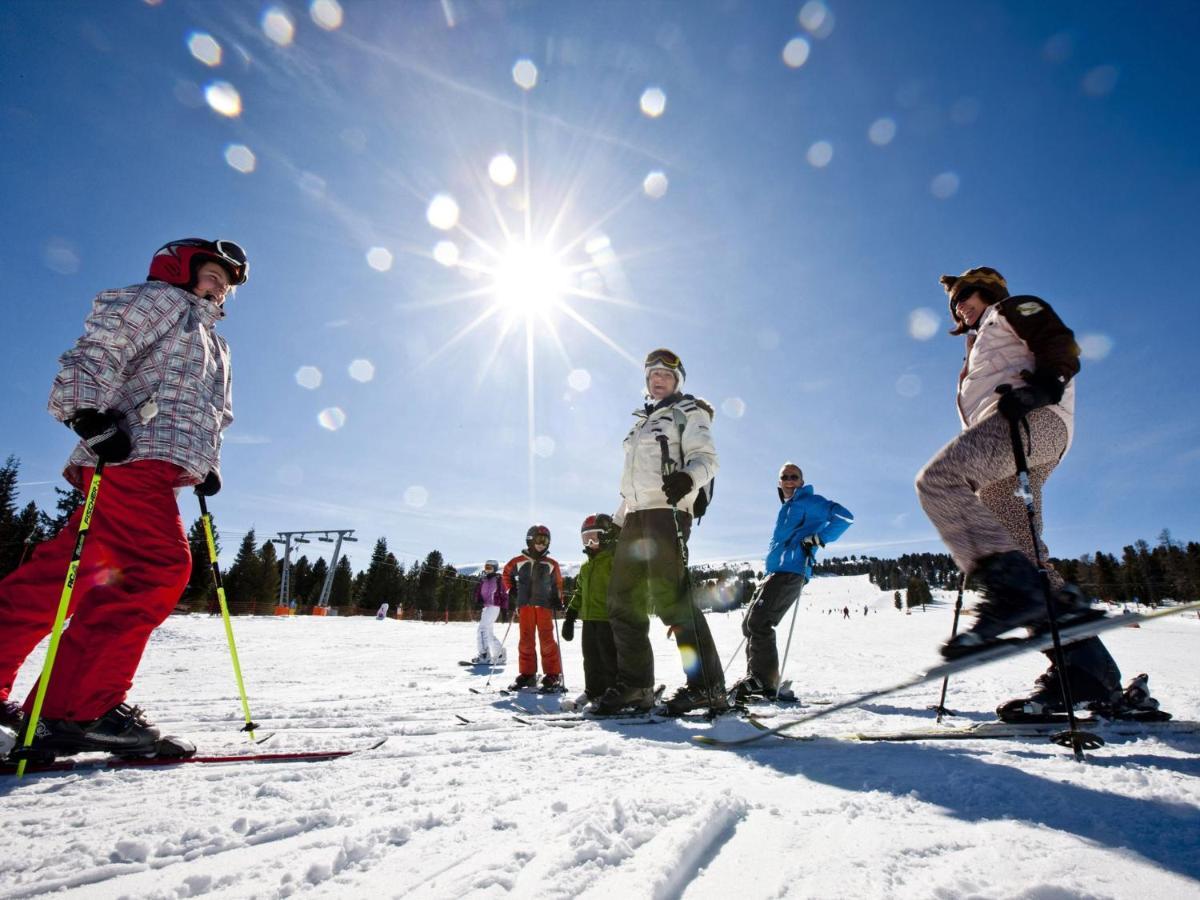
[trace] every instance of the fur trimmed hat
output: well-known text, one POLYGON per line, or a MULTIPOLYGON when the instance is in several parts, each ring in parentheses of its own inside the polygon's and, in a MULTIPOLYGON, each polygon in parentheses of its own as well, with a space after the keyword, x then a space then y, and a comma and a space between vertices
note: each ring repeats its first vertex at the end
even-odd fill
POLYGON ((968 330, 966 325, 959 320, 955 308, 957 301, 975 291, 981 292, 990 305, 1001 301, 1009 296, 1006 280, 998 271, 990 267, 982 266, 968 269, 959 275, 942 275, 939 280, 947 294, 950 316, 955 325, 949 334, 956 335, 963 334, 968 330))

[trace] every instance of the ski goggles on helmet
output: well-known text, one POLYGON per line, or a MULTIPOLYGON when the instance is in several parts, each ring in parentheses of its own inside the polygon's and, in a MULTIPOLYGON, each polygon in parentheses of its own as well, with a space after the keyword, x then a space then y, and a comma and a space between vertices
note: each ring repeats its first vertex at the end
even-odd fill
POLYGON ((647 356, 645 362, 645 368, 665 368, 671 370, 682 369, 682 362, 679 356, 671 351, 663 348, 651 351, 647 356))
POLYGON ((170 242, 159 250, 157 256, 165 251, 173 250, 179 257, 188 256, 187 262, 190 270, 190 256, 208 257, 229 270, 232 286, 244 284, 248 278, 248 259, 245 250, 234 241, 221 239, 211 241, 197 238, 188 238, 170 242))

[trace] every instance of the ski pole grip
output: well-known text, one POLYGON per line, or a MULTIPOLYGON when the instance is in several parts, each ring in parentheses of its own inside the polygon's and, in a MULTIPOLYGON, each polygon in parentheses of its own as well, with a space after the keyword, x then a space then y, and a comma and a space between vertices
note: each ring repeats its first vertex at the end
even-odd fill
POLYGON ((672 462, 669 451, 669 444, 667 436, 660 434, 657 438, 660 448, 662 474, 666 475, 672 472, 672 462))

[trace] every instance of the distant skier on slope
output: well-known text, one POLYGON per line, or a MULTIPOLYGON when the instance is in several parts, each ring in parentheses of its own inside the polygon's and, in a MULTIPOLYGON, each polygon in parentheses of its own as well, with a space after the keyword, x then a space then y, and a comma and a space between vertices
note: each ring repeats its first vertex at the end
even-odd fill
POLYGON ((471 662, 479 664, 503 665, 506 661, 506 651, 495 635, 494 626, 502 611, 506 611, 508 607, 508 598, 497 560, 489 559, 484 563, 483 572, 475 590, 475 601, 480 610, 480 617, 477 630, 477 653, 471 662))
POLYGON ((509 599, 513 615, 517 615, 519 623, 519 675, 509 690, 539 688, 537 677, 537 647, 539 643, 544 676, 539 689, 548 692, 561 692, 563 688, 561 657, 554 630, 554 613, 563 608, 563 580, 558 562, 548 555, 551 537, 549 528, 537 523, 527 530, 525 552, 514 557, 504 566, 503 585, 509 599))
POLYGON ((703 706, 718 712, 728 707, 720 659, 705 618, 695 608, 686 584, 686 544, 694 513, 719 465, 710 429, 714 410, 704 401, 682 393, 686 373, 679 357, 667 349, 652 350, 644 362, 645 405, 634 412, 635 422, 624 442, 625 460, 621 486, 622 501, 613 519, 622 529, 616 548, 608 597, 608 614, 617 650, 618 682, 595 703, 597 713, 612 714, 628 707, 647 709, 654 705, 654 660, 649 635, 649 615, 653 611, 672 629, 682 655, 688 682, 669 699, 666 709, 675 716, 703 706))
MULTIPOLYGON (((232 421, 230 356, 227 344, 214 330, 234 289, 247 281, 248 265, 244 251, 231 241, 183 239, 166 244, 154 254, 146 282, 98 294, 76 345, 62 355, 48 410, 82 438, 63 472, 70 483, 86 492, 99 459, 106 464, 72 600, 70 627, 64 632, 41 712, 34 747, 62 756, 91 750, 124 753, 181 752, 186 743, 164 738, 140 709, 124 702, 150 634, 174 608, 191 573, 191 555, 174 493, 185 485, 208 497, 221 490, 219 459, 223 432, 232 421)), ((23 711, 8 699, 18 668, 51 627, 82 514, 81 506, 56 538, 38 547, 31 560, 0 583, 0 723, 20 729, 23 711)), ((23 713, 33 705, 32 691, 23 713)))
POLYGON ((746 640, 747 671, 745 676, 733 685, 729 694, 735 703, 743 703, 753 697, 776 699, 780 682, 779 662, 775 630, 787 612, 798 599, 804 586, 811 577, 817 548, 837 540, 853 523, 853 515, 844 507, 815 493, 811 485, 805 485, 801 468, 792 462, 785 462, 779 471, 777 490, 781 505, 766 557, 766 571, 768 575, 751 600, 742 627, 746 640))
POLYGON ((620 531, 608 514, 602 513, 588 516, 581 525, 581 536, 588 559, 583 563, 576 581, 576 590, 568 606, 562 630, 563 640, 573 641, 576 620, 582 619, 582 647, 586 700, 594 702, 617 683, 617 652, 607 611, 607 595, 612 571, 615 544, 620 531))
MULTIPOLYGON (((1042 561, 1049 557, 1040 537, 1042 487, 1071 444, 1074 415, 1074 377, 1081 367, 1073 333, 1045 301, 1033 296, 1010 296, 1005 279, 993 268, 977 267, 956 276, 942 276, 956 335, 966 333, 966 359, 958 380, 957 405, 964 430, 926 465, 915 480, 918 498, 961 570, 975 578, 983 595, 974 625, 944 645, 943 654, 954 657, 987 646, 1008 630, 1024 626, 1039 628, 1046 624, 1046 597, 1036 566, 1027 512, 1019 495, 1009 422, 1019 422, 1025 442, 1042 561), (1003 395, 996 392, 1003 383, 1013 388, 1003 395)), ((1122 691, 1119 668, 1098 637, 1092 637, 1063 647, 1073 699, 1111 716, 1161 717, 1143 674, 1122 691)), ((1037 679, 1037 689, 1029 696, 1000 705, 997 715, 1011 721, 1065 713, 1052 654, 1050 669, 1037 679)), ((1088 600, 1050 567, 1048 573, 1062 623, 1087 613, 1088 600)))

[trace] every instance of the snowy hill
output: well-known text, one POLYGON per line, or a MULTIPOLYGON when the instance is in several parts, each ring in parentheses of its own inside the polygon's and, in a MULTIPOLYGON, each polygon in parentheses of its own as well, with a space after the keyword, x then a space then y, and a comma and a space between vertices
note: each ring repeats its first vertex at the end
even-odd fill
MULTIPOLYGON (((738 752, 705 749, 690 742, 692 734, 741 735, 752 727, 732 717, 715 723, 524 725, 512 719, 518 705, 535 717, 557 700, 470 693, 489 680, 455 664, 475 651, 473 625, 344 619, 259 617, 234 621, 254 718, 275 735, 262 750, 366 746, 374 737, 389 736, 383 748, 334 762, 47 775, 0 782, 5 851, 0 857, 0 896, 139 897, 687 897, 1196 897, 1200 890, 1200 736, 1181 734, 1115 739, 1081 765, 1043 739, 875 744, 829 739, 801 742, 770 739, 738 752)), ((862 577, 818 578, 804 592, 787 669, 803 699, 835 698, 886 683, 932 662, 949 631, 953 599, 906 616, 862 577)), ((220 619, 173 617, 153 636, 132 697, 171 732, 189 734, 207 751, 245 746, 220 619)), ((1200 719, 1195 663, 1200 621, 1176 617, 1143 629, 1118 629, 1107 641, 1127 678, 1147 670, 1156 696, 1179 719, 1200 719)), ((947 703, 962 714, 950 725, 989 720, 997 702, 1026 692, 1045 661, 1026 655, 952 681, 947 703)), ((797 729, 825 735, 931 725, 937 686, 927 686, 797 729)), ((651 626, 658 678, 672 688, 682 681, 677 651, 657 621, 651 626)), ((737 613, 709 615, 722 657, 728 660, 741 638, 737 613)), ((568 683, 578 690, 582 679, 579 640, 563 645, 568 683)), ((36 666, 26 665, 15 694, 28 691, 36 666)), ((513 665, 491 679, 491 690, 515 676, 513 665)))

